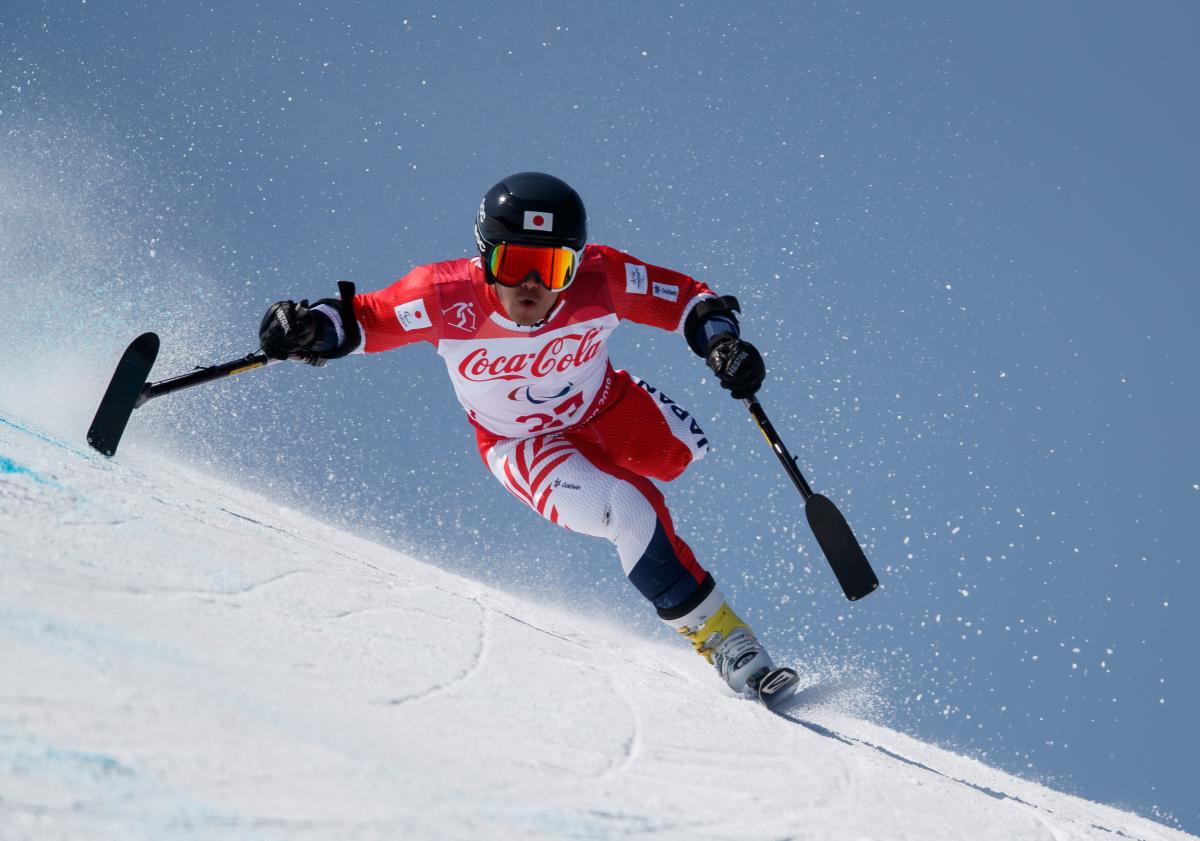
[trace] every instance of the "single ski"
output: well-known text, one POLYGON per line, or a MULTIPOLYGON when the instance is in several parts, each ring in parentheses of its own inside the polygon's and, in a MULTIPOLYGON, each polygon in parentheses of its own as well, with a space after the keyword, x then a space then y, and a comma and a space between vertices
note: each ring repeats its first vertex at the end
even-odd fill
POLYGON ((104 455, 110 457, 114 455, 129 419, 137 404, 159 350, 159 337, 154 333, 148 332, 141 335, 130 344, 119 361, 87 434, 88 444, 104 455))
POLYGON ((756 688, 758 698, 769 710, 774 710, 794 695, 798 687, 798 675, 796 671, 787 667, 781 667, 770 670, 759 681, 756 688))

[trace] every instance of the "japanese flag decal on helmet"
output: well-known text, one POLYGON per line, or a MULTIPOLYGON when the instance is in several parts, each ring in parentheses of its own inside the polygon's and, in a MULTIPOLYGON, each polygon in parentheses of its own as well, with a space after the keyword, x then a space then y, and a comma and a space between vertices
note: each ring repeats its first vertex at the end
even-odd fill
POLYGON ((585 206, 576 191, 559 178, 541 172, 522 172, 504 178, 485 193, 478 209, 475 226, 476 245, 486 265, 488 249, 501 243, 568 248, 581 252, 587 240, 587 223, 585 206))
POLYGON ((554 214, 548 211, 526 210, 524 213, 523 230, 553 231, 553 226, 554 214))

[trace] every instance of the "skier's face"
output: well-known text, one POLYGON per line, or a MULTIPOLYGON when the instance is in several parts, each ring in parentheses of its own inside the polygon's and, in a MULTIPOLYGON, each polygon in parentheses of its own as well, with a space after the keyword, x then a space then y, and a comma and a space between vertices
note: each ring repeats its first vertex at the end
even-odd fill
POLYGON ((544 319, 554 305, 559 292, 552 292, 544 287, 540 282, 533 278, 529 278, 519 286, 509 287, 497 283, 493 286, 501 303, 511 320, 522 326, 531 326, 544 319))

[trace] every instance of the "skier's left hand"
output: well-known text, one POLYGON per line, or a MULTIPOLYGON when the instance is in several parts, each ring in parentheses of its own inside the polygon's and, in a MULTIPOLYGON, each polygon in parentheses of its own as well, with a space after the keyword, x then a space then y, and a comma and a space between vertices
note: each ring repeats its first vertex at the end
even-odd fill
POLYGON ((706 359, 708 365, 717 376, 723 388, 730 390, 734 398, 741 399, 752 397, 760 388, 765 378, 765 364, 759 351, 751 344, 731 334, 718 337, 709 349, 706 359))

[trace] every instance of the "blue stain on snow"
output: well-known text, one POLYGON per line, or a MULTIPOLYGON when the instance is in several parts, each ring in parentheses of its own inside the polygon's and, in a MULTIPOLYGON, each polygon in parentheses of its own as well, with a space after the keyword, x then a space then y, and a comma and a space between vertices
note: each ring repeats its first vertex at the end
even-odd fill
POLYGON ((115 776, 130 777, 134 775, 133 769, 109 755, 86 751, 47 747, 40 751, 17 751, 3 757, 3 761, 16 771, 28 773, 53 769, 93 778, 98 778, 115 776))
POLYGON ((95 454, 78 448, 29 427, 11 418, 0 415, 0 425, 5 426, 61 449, 91 460, 95 454))
POLYGON ((151 774, 110 754, 68 747, 30 746, 23 749, 8 750, 0 748, 0 770, 34 780, 54 794, 60 793, 75 798, 71 813, 86 818, 90 815, 98 819, 98 826, 116 828, 121 838, 154 841, 167 837, 193 837, 196 832, 212 826, 222 838, 255 839, 262 837, 255 819, 165 787, 158 774, 151 774), (153 804, 153 808, 138 817, 136 823, 121 822, 121 814, 131 814, 142 803, 153 804), (242 831, 230 836, 229 829, 242 831))
POLYGON ((194 665, 192 658, 185 652, 152 638, 126 635, 111 627, 66 619, 36 611, 0 604, 0 639, 42 649, 48 655, 98 665, 108 665, 112 659, 132 659, 138 662, 159 664, 178 667, 194 665))
POLYGON ((64 487, 51 479, 45 477, 30 468, 21 465, 0 454, 0 475, 4 474, 13 475, 22 475, 27 476, 37 483, 61 489, 64 487))

